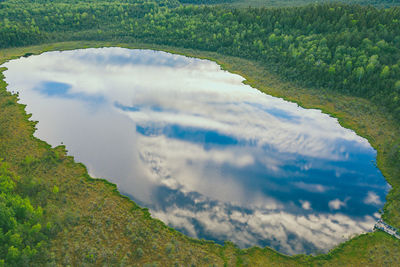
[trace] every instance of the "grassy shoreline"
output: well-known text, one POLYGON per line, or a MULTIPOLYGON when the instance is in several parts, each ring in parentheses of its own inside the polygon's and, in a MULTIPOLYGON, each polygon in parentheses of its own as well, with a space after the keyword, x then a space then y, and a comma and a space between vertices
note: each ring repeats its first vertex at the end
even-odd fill
MULTIPOLYGON (((81 41, 49 44, 27 47, 13 48, 0 50, 0 65, 8 60, 20 57, 28 53, 39 54, 47 51, 66 50, 85 48, 115 46, 130 48, 159 50, 182 55, 212 60, 218 63, 223 69, 240 75, 246 79, 245 83, 265 93, 296 103, 305 108, 316 108, 336 118, 342 126, 354 130, 357 134, 366 138, 377 151, 377 164, 386 179, 391 184, 392 189, 388 195, 384 210, 384 219, 395 226, 400 227, 400 185, 399 168, 388 159, 388 151, 393 143, 400 139, 399 125, 378 107, 363 99, 341 95, 315 89, 300 88, 292 83, 282 81, 276 76, 271 74, 264 66, 249 60, 225 56, 215 53, 172 47, 147 44, 124 44, 109 42, 85 42, 81 41)), ((193 250, 202 252, 195 255, 208 255, 197 258, 196 264, 214 263, 218 265, 243 265, 258 266, 272 264, 305 265, 330 265, 344 263, 352 263, 356 265, 371 264, 375 265, 388 263, 379 254, 388 251, 393 262, 400 259, 400 242, 379 232, 360 235, 340 245, 327 254, 312 256, 298 255, 291 257, 280 254, 268 248, 253 248, 240 250, 231 243, 221 246, 208 242, 200 241, 189 238, 166 226, 157 220, 151 218, 146 210, 140 208, 126 197, 121 197, 114 185, 104 180, 92 179, 88 176, 85 167, 80 165, 79 176, 85 176, 85 180, 78 181, 94 188, 88 191, 91 199, 97 199, 104 192, 112 191, 114 201, 123 202, 125 206, 144 217, 145 223, 154 224, 159 228, 167 227, 162 232, 173 237, 179 243, 189 242, 193 250)), ((58 233, 57 240, 53 241, 55 259, 61 259, 64 253, 63 248, 66 239, 71 244, 70 230, 58 233)), ((181 249, 173 260, 181 263, 185 262, 185 254, 190 252, 186 249, 181 249)), ((161 258, 171 258, 167 248, 171 241, 163 235, 169 242, 163 242, 165 248, 161 254, 161 258)), ((147 254, 147 245, 141 248, 145 255, 140 257, 138 262, 149 262, 150 258, 147 254)), ((66 171, 65 166, 55 173, 54 181, 59 183, 64 179, 58 179, 66 171)), ((80 235, 81 228, 72 227, 73 237, 80 235)), ((77 263, 81 260, 75 254, 71 263, 77 263)), ((72 157, 67 157, 69 165, 75 167, 72 157)), ((151 240, 154 238, 144 237, 141 240, 151 240)), ((118 235, 124 240, 124 233, 118 235)), ((90 222, 85 229, 90 229, 90 222)), ((74 201, 73 197, 69 197, 70 201, 74 201)), ((175 250, 178 246, 174 242, 175 250)), ((138 250, 137 243, 134 249, 138 250)), ((151 233, 152 228, 147 227, 151 233)), ((30 116, 25 116, 25 121, 30 116)), ((83 197, 81 201, 87 200, 83 197)))

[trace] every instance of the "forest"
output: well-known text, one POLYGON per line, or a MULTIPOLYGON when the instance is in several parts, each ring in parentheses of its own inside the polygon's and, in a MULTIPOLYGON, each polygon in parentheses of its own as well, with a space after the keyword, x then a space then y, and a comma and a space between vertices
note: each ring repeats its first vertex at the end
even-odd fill
POLYGON ((228 55, 252 59, 263 63, 280 76, 306 86, 326 89, 366 98, 387 108, 388 113, 400 120, 400 8, 380 9, 370 6, 334 4, 310 5, 303 7, 279 8, 270 9, 264 8, 231 9, 222 7, 196 6, 183 6, 172 0, 156 2, 140 1, 112 2, 108 1, 55 3, 45 1, 31 2, 13 1, 1 2, 0 47, 4 48, 53 41, 78 40, 84 38, 88 40, 111 40, 124 41, 139 40, 147 42, 212 51, 228 55))
MULTIPOLYGON (((280 77, 281 81, 288 81, 300 86, 316 90, 365 99, 382 108, 384 115, 400 124, 400 9, 395 1, 354 0, 352 4, 335 3, 307 4, 296 7, 252 8, 238 8, 227 3, 236 1, 204 0, 158 0, 106 0, 94 1, 72 0, 68 1, 56 0, 2 0, 0 4, 0 49, 69 41, 108 41, 124 43, 133 43, 137 42, 200 50, 254 61, 280 77)), ((34 175, 48 169, 58 173, 59 164, 71 165, 71 159, 64 157, 62 152, 43 152, 43 144, 36 155, 22 157, 7 153, 12 145, 8 142, 0 142, 0 256, 0 267, 5 263, 12 266, 28 265, 33 262, 45 262, 54 258, 49 251, 49 240, 69 225, 77 224, 79 216, 72 208, 64 215, 51 216, 42 210, 54 210, 54 203, 65 204, 67 198, 59 197, 59 185, 34 175), (11 167, 5 162, 14 162, 16 167, 11 167)), ((387 156, 389 165, 394 165, 400 161, 400 140, 395 139, 387 156)), ((8 126, 13 116, 1 116, 0 135, 3 140, 13 135, 13 129, 8 126)), ((2 108, 12 111, 21 110, 15 106, 15 97, 3 94, 0 103, 2 108)), ((169 255, 179 247, 179 241, 165 243, 164 254, 169 255)), ((88 251, 82 251, 85 262, 94 263, 96 255, 88 251)), ((135 257, 139 258, 151 247, 135 247, 135 257)), ((128 229, 129 234, 144 240, 152 238, 150 232, 143 236, 128 229)), ((145 215, 143 220, 148 220, 148 213, 135 206, 133 210, 145 215)), ((33 131, 34 127, 31 122, 24 131, 33 131)), ((81 177, 82 170, 77 167, 80 171, 71 172, 81 177)))

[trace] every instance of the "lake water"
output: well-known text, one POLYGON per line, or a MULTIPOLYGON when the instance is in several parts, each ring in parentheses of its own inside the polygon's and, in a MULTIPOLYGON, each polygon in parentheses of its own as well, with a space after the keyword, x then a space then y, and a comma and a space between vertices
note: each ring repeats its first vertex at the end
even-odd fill
POLYGON ((270 246, 285 254, 324 252, 355 234, 372 230, 389 188, 382 175, 375 165, 376 153, 365 139, 358 136, 352 131, 341 127, 336 120, 318 110, 306 110, 286 101, 266 95, 242 83, 243 77, 221 70, 217 63, 157 51, 114 48, 100 48, 48 53, 10 61, 3 65, 9 68, 5 73, 9 91, 19 91, 21 103, 27 104, 27 112, 33 114, 32 119, 39 121, 35 135, 54 146, 64 143, 76 160, 84 163, 92 176, 105 178, 118 185, 119 190, 150 210, 152 215, 191 237, 210 239, 219 242, 230 240, 241 247, 270 246))

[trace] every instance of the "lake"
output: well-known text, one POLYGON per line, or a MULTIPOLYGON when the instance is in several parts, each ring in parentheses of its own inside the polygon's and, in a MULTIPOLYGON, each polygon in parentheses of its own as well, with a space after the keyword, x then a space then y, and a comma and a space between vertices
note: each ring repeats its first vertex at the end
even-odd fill
POLYGON ((302 108, 295 104, 265 94, 244 84, 241 76, 224 71, 214 62, 149 50, 132 50, 120 48, 98 48, 48 53, 13 60, 4 64, 9 70, 4 71, 9 91, 19 92, 20 103, 27 104, 26 111, 33 114, 32 120, 38 120, 36 136, 54 146, 64 144, 77 161, 84 163, 92 176, 104 178, 116 184, 121 192, 149 210, 153 216, 191 237, 208 239, 221 243, 227 239, 241 247, 268 246, 287 254, 325 252, 356 234, 371 231, 390 187, 375 164, 376 152, 365 139, 340 126, 337 120, 317 110, 302 108))

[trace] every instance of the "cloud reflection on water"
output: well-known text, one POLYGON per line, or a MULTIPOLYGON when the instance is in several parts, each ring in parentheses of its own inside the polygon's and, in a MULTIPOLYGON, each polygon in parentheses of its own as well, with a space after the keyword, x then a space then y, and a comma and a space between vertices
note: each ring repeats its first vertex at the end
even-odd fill
POLYGON ((39 120, 36 136, 54 145, 64 142, 72 155, 87 165, 90 172, 98 177, 104 177, 116 183, 122 191, 149 208, 154 216, 194 237, 213 239, 219 241, 230 240, 243 247, 254 245, 269 246, 287 254, 324 252, 353 234, 370 231, 388 188, 382 176, 373 164, 375 153, 366 140, 339 126, 338 121, 316 110, 305 110, 294 104, 264 94, 242 83, 243 77, 223 71, 213 62, 159 52, 116 48, 102 48, 48 53, 12 61, 5 64, 8 69, 5 74, 10 90, 20 91, 21 103, 28 103, 27 111, 33 113, 33 120, 39 120))

